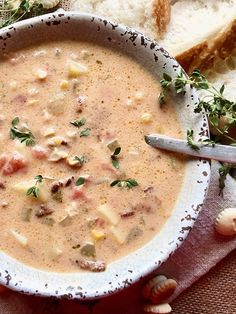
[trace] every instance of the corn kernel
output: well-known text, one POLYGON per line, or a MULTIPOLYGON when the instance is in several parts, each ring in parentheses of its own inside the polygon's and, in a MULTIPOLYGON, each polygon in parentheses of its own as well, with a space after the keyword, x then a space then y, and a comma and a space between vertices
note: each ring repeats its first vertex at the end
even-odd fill
POLYGON ((88 73, 88 67, 85 65, 71 60, 70 62, 69 60, 68 67, 68 76, 71 78, 75 78, 81 75, 88 73))
POLYGON ((141 117, 141 122, 146 123, 150 123, 152 120, 152 115, 148 113, 144 113, 141 117))
POLYGON ((105 233, 101 231, 94 229, 92 230, 91 231, 92 236, 94 239, 95 240, 97 241, 103 239, 105 237, 105 233))
POLYGON ((38 69, 36 73, 37 78, 40 80, 44 80, 47 76, 47 72, 45 70, 39 69, 38 69))
POLYGON ((66 80, 61 80, 60 84, 60 88, 63 90, 65 90, 69 88, 69 82, 66 80))

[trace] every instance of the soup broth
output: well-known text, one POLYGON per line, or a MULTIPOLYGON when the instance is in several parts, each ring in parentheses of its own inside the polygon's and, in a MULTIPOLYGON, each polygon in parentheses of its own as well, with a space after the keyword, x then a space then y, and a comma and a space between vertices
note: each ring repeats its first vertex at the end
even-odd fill
POLYGON ((184 172, 184 162, 173 155, 152 148, 145 143, 143 135, 151 133, 163 133, 173 137, 181 137, 181 129, 172 103, 167 104, 161 109, 158 104, 159 82, 139 64, 126 55, 101 46, 86 42, 65 41, 47 43, 36 47, 32 47, 4 56, 0 62, 0 174, 0 209, 2 225, 0 231, 0 249, 15 258, 34 267, 53 271, 72 272, 82 270, 103 271, 108 263, 118 259, 143 246, 157 234, 170 216, 182 184, 184 172))

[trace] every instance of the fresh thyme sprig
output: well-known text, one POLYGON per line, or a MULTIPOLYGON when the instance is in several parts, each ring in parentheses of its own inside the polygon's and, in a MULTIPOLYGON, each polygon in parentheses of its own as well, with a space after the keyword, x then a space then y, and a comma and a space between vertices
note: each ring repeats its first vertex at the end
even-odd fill
POLYGON ((40 194, 40 190, 38 186, 38 184, 43 182, 43 178, 44 179, 42 175, 37 175, 34 179, 36 180, 35 185, 29 188, 26 193, 27 196, 31 196, 30 195, 36 198, 38 198, 40 194))
POLYGON ((203 76, 199 70, 194 70, 189 78, 184 77, 183 73, 178 74, 176 78, 172 78, 164 72, 163 78, 160 82, 162 87, 162 92, 159 98, 161 106, 165 100, 165 95, 170 86, 174 86, 176 93, 183 93, 187 84, 194 87, 198 90, 205 90, 205 94, 196 105, 194 112, 199 113, 205 110, 206 114, 207 114, 210 125, 215 128, 219 135, 215 137, 218 142, 222 136, 223 137, 230 141, 231 146, 236 144, 236 139, 230 136, 229 132, 231 128, 236 126, 236 103, 229 100, 225 98, 223 94, 225 89, 224 85, 218 90, 211 84, 207 80, 204 75, 203 76), (220 127, 220 119, 222 118, 226 119, 223 127, 220 127))
POLYGON ((117 185, 119 187, 128 187, 126 188, 130 189, 134 187, 138 186, 138 182, 134 179, 128 178, 130 179, 124 180, 117 180, 113 181, 110 185, 112 187, 117 185))
POLYGON ((111 156, 111 160, 113 165, 116 169, 119 169, 120 168, 120 164, 118 159, 118 155, 119 155, 121 151, 121 147, 117 147, 114 152, 111 156))
POLYGON ((86 123, 86 119, 84 118, 80 119, 77 119, 70 122, 70 124, 71 124, 76 127, 79 128, 85 124, 86 123))
MULTIPOLYGON (((160 81, 162 89, 159 98, 160 106, 164 106, 166 93, 172 85, 173 86, 177 94, 184 93, 187 85, 193 86, 198 90, 204 90, 204 95, 195 106, 194 113, 199 113, 205 111, 211 126, 215 129, 218 134, 214 139, 208 139, 201 141, 194 141, 193 136, 193 130, 187 130, 187 139, 188 143, 193 149, 198 150, 204 145, 212 145, 223 140, 227 140, 230 145, 236 145, 236 138, 233 138, 229 133, 233 127, 236 127, 236 103, 227 99, 224 95, 225 85, 222 85, 220 89, 218 90, 211 84, 199 70, 194 70, 190 77, 186 78, 183 73, 178 74, 176 78, 171 77, 165 73, 163 75, 163 79, 160 81), (224 121, 223 126, 221 126, 223 119, 224 121)), ((222 194, 225 184, 226 177, 230 172, 230 170, 236 168, 236 164, 222 164, 219 170, 220 179, 219 180, 220 194, 222 194)))
POLYGON ((35 143, 35 138, 31 131, 22 131, 18 129, 17 125, 18 125, 20 121, 18 117, 17 117, 12 120, 12 125, 10 129, 10 135, 11 139, 15 139, 17 138, 21 143, 25 143, 27 147, 28 146, 33 146, 35 143))
POLYGON ((202 148, 201 147, 208 145, 210 145, 214 146, 216 143, 215 141, 210 139, 200 140, 198 141, 194 140, 194 133, 193 129, 187 129, 187 142, 190 147, 195 150, 198 151, 202 148))
POLYGON ((9 18, 0 24, 0 28, 6 27, 7 26, 20 20, 27 18, 31 15, 39 15, 45 13, 46 10, 43 7, 39 0, 32 1, 28 0, 23 0, 18 4, 20 5, 14 5, 14 1, 8 0, 4 2, 4 8, 1 4, 0 8, 2 8, 1 12, 5 12, 9 14, 9 18))

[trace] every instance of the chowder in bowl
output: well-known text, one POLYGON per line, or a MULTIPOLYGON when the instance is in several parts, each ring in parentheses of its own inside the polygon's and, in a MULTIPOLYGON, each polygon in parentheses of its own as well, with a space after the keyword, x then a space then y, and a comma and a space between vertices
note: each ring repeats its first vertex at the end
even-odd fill
POLYGON ((1 283, 6 284, 11 288, 34 294, 64 296, 75 298, 93 298, 115 292, 156 268, 177 248, 186 236, 200 209, 205 196, 209 177, 209 163, 201 160, 190 160, 149 147, 144 140, 144 135, 151 133, 162 133, 175 137, 184 137, 187 128, 193 128, 200 138, 207 135, 207 124, 205 116, 193 114, 193 106, 197 99, 194 89, 186 88, 186 93, 177 97, 171 93, 162 109, 157 101, 160 91, 159 81, 164 73, 175 76, 182 71, 177 62, 159 45, 137 32, 126 27, 117 25, 98 17, 85 14, 59 12, 21 22, 0 31, 0 70, 1 74, 0 91, 1 106, 0 127, 1 216, 3 224, 0 232, 1 240, 0 247, 1 283))

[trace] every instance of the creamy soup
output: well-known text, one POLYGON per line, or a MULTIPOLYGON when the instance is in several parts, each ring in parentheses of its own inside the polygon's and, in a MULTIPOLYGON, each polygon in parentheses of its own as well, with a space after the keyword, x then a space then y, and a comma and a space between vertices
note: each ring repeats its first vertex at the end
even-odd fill
POLYGON ((143 246, 157 234, 171 213, 181 187, 184 171, 184 162, 174 156, 152 148, 145 143, 144 134, 159 132, 175 137, 181 137, 180 126, 172 104, 168 104, 161 110, 158 104, 158 96, 160 89, 158 81, 140 65, 127 56, 100 46, 84 42, 63 41, 44 44, 6 55, 0 61, 0 194, 1 227, 0 232, 0 249, 18 260, 34 267, 54 271, 71 272, 81 270, 104 271, 107 264, 143 246))

